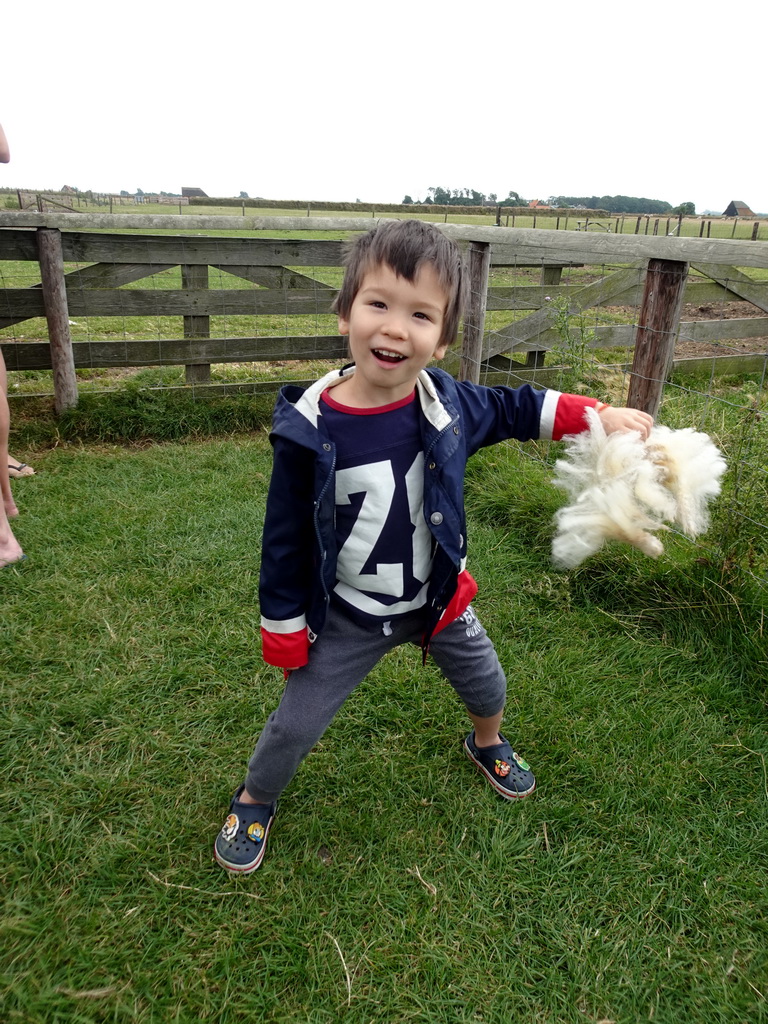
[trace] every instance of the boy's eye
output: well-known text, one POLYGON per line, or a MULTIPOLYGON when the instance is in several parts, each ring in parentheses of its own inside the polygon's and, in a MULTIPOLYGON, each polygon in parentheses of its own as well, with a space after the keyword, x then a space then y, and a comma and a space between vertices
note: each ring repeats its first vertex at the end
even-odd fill
POLYGON ((415 317, 429 321, 431 318, 428 314, 421 312, 416 312, 414 315, 415 317))
POLYGON ((379 300, 372 300, 369 304, 375 308, 379 308, 383 309, 386 308, 385 303, 379 300))

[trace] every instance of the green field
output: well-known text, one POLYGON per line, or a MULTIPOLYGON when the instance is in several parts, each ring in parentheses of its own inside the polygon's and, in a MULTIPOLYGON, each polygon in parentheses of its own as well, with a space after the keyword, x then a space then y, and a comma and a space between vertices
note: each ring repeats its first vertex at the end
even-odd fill
MULTIPOLYGON (((398 212, 382 212, 374 205, 360 204, 358 210, 314 210, 311 203, 292 209, 235 205, 217 206, 180 205, 171 203, 134 203, 127 200, 124 204, 113 203, 112 213, 124 215, 184 215, 248 217, 305 217, 309 219, 322 217, 370 219, 374 216, 387 219, 406 219, 410 217, 437 222, 489 226, 496 223, 496 207, 488 207, 488 214, 469 214, 458 206, 448 212, 430 213, 429 205, 416 205, 398 212)), ((558 224, 560 230, 587 230, 592 233, 653 234, 657 220, 657 235, 678 234, 678 215, 642 215, 638 226, 638 214, 629 214, 594 217, 585 211, 570 210, 548 213, 509 214, 502 206, 501 223, 504 227, 555 229, 558 224)), ((703 237, 751 239, 754 223, 760 221, 758 240, 768 240, 768 220, 757 217, 736 220, 717 217, 684 217, 679 235, 683 237, 700 237, 704 221, 703 237)), ((82 198, 74 200, 74 211, 101 213, 109 212, 108 204, 91 202, 82 198)), ((5 202, 17 205, 14 194, 9 194, 5 202)))
POLYGON ((538 774, 539 790, 520 805, 505 804, 484 785, 460 752, 466 725, 450 689, 412 650, 393 653, 350 700, 284 796, 263 868, 248 879, 231 879, 214 864, 210 848, 259 726, 281 692, 280 673, 260 663, 256 598, 259 536, 270 464, 265 409, 253 409, 250 431, 200 439, 225 427, 242 431, 230 405, 209 411, 138 393, 84 401, 85 408, 41 438, 42 415, 16 418, 15 453, 34 462, 39 474, 14 485, 21 512, 16 528, 30 561, 0 574, 3 639, 0 674, 5 719, 0 858, 3 891, 0 1017, 25 1024, 124 1024, 379 1021, 576 1024, 588 1021, 732 1024, 765 1020, 768 981, 765 597, 717 552, 718 525, 708 547, 670 536, 659 563, 613 547, 572 573, 553 572, 548 553, 559 495, 548 482, 553 451, 525 459, 514 446, 492 448, 473 461, 468 482, 471 569, 480 583, 477 611, 494 638, 511 684, 505 729, 538 774), (137 444, 108 439, 126 431, 135 420, 137 444))
MULTIPOLYGON (((554 514, 563 497, 549 483, 558 445, 498 446, 475 457, 468 476, 470 567, 481 586, 476 608, 497 646, 511 686, 504 729, 537 773, 539 790, 520 805, 507 805, 485 786, 460 752, 466 725, 451 691, 414 651, 398 651, 382 663, 344 708, 283 798, 263 869, 248 879, 231 879, 212 862, 212 843, 261 723, 280 695, 281 675, 260 660, 257 597, 260 534, 270 462, 267 428, 273 397, 154 390, 182 380, 182 368, 80 372, 80 406, 57 420, 46 398, 22 397, 12 403, 11 452, 36 467, 38 475, 13 483, 21 515, 13 526, 30 560, 0 572, 0 685, 5 713, 0 859, 3 888, 0 1020, 22 1024, 389 1023, 444 1024, 638 1024, 743 1024, 768 1020, 768 776, 765 714, 768 458, 766 391, 761 375, 717 379, 673 377, 665 391, 661 422, 709 431, 731 466, 708 536, 698 545, 669 533, 659 562, 613 546, 570 573, 553 571, 549 556, 554 514)), ((578 328, 560 386, 619 401, 625 376, 580 358, 578 328)), ((107 317, 72 326, 74 337, 167 336, 172 317, 145 324, 107 317)), ((214 379, 269 382, 323 372, 322 365, 296 361, 287 366, 214 366, 214 379)), ((50 373, 11 374, 13 393, 50 390, 50 373)), ((336 327, 333 318, 320 314, 301 323, 308 336, 336 327)), ((514 268, 495 272, 496 285, 533 282, 514 268)), ((46 334, 42 319, 10 328, 26 338, 46 334)), ((154 277, 153 286, 179 287, 178 270, 154 277)), ((245 328, 279 333, 289 317, 245 328)), ((239 287, 236 277, 212 275, 212 287, 239 287)), ((238 317, 211 326, 227 336, 238 317)))

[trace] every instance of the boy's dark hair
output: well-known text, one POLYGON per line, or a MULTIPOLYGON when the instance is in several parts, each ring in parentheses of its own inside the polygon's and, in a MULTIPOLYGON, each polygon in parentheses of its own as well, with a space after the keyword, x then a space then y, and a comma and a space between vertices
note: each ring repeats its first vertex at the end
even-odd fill
POLYGON ((458 245, 431 223, 414 220, 384 222, 351 242, 345 254, 345 273, 342 286, 332 306, 334 312, 348 320, 354 299, 361 286, 365 274, 373 265, 387 265, 399 276, 413 282, 422 265, 431 265, 448 297, 440 344, 451 345, 456 340, 460 318, 464 310, 467 276, 458 245))

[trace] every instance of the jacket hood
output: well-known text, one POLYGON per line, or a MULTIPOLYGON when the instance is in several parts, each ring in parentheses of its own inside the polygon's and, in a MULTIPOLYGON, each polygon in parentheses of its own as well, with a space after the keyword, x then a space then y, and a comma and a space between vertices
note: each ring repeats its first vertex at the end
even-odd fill
MULTIPOLYGON (((305 389, 297 385, 287 385, 281 389, 274 411, 272 433, 280 435, 288 434, 295 438, 297 429, 302 436, 304 431, 299 424, 304 420, 304 427, 316 431, 321 414, 320 401, 323 392, 349 378, 356 371, 353 363, 338 370, 331 371, 305 389)), ((422 411, 425 417, 435 430, 441 431, 452 422, 453 416, 441 398, 435 380, 427 370, 422 370, 416 382, 416 386, 422 411)))

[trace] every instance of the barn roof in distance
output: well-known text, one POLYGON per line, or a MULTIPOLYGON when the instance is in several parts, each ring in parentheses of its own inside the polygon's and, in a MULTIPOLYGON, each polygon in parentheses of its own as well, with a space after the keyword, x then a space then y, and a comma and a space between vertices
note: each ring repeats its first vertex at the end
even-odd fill
POLYGON ((731 202, 721 216, 728 217, 751 217, 755 216, 752 210, 744 203, 740 201, 731 201, 731 202))
POLYGON ((182 197, 207 197, 207 195, 201 188, 197 187, 182 187, 181 191, 182 197))

